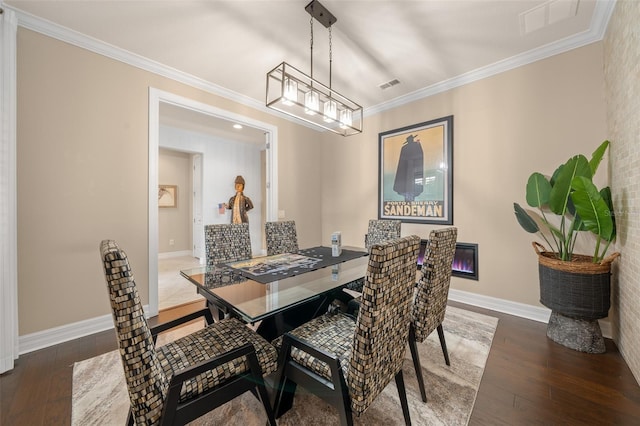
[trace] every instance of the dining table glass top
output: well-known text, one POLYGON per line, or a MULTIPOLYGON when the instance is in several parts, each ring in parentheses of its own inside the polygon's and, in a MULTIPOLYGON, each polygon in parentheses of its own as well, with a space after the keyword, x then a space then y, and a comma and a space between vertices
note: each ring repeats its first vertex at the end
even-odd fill
POLYGON ((368 262, 367 252, 361 249, 343 249, 341 255, 337 257, 331 256, 331 249, 326 247, 314 247, 301 250, 297 253, 286 253, 281 255, 258 257, 245 260, 212 266, 203 266, 180 271, 182 275, 197 287, 200 294, 215 304, 224 306, 249 323, 256 322, 340 288, 365 276, 368 262))

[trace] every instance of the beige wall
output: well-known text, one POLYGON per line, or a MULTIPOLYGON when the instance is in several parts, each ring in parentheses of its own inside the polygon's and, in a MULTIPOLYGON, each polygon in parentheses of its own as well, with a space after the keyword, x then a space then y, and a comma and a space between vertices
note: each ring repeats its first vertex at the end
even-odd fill
POLYGON ((143 302, 148 300, 148 91, 151 86, 278 126, 279 134, 279 204, 289 218, 296 220, 301 245, 319 244, 321 239, 320 218, 321 169, 319 162, 321 146, 317 132, 228 100, 107 58, 19 27, 17 37, 17 76, 18 286, 19 336, 108 314, 110 310, 98 249, 101 239, 116 239, 129 255, 143 302))
MULTIPOLYGON (((453 277, 452 288, 522 303, 539 306, 537 259, 531 245, 534 236, 523 231, 513 215, 513 202, 525 204, 525 186, 529 175, 535 170, 550 175, 556 166, 578 152, 589 155, 606 137, 602 65, 602 43, 597 43, 476 82, 367 118, 363 134, 345 139, 327 138, 323 161, 323 241, 327 244, 331 230, 341 230, 344 244, 361 244, 369 218, 377 218, 378 182, 378 133, 454 114, 453 155, 454 179, 454 225, 458 227, 458 240, 479 243, 479 282, 453 277)), ((415 234, 425 237, 435 225, 402 224, 402 235, 415 234)), ((606 179, 606 164, 599 173, 606 179)))
POLYGON ((191 154, 165 149, 159 149, 158 164, 158 184, 177 185, 177 208, 158 208, 158 253, 192 250, 192 199, 190 195, 192 191, 191 154), (173 239, 173 246, 169 243, 173 239))
POLYGON ((612 194, 616 209, 618 233, 618 244, 622 255, 617 262, 617 281, 614 287, 613 304, 616 309, 613 331, 614 337, 622 354, 633 372, 636 379, 640 381, 640 341, 637 330, 640 325, 640 225, 640 29, 640 2, 618 0, 604 40, 605 78, 608 130, 612 142, 611 151, 611 164, 612 194))
MULTIPOLYGON (((314 131, 239 104, 20 28, 18 32, 18 192, 19 308, 20 336, 110 313, 97 247, 102 238, 115 238, 128 252, 144 302, 148 298, 147 258, 148 88, 152 86, 257 119, 278 126, 278 209, 297 222, 300 246, 328 243, 331 232, 341 230, 344 244, 362 245, 368 219, 377 217, 378 133, 446 115, 454 114, 454 219, 461 241, 480 243, 480 281, 453 278, 453 288, 537 306, 538 302, 537 262, 530 244, 533 237, 520 229, 513 215, 512 202, 524 202, 524 184, 533 169, 549 174, 559 162, 578 152, 589 154, 606 136, 603 86, 602 43, 597 43, 366 118, 364 134, 347 138, 314 131)), ((403 233, 425 235, 435 226, 403 224, 403 233)))

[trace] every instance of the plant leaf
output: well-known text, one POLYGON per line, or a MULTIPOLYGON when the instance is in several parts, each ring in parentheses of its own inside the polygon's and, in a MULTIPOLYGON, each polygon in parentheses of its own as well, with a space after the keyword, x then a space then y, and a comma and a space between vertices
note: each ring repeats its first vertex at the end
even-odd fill
POLYGON ((591 170, 592 176, 595 176, 596 172, 603 157, 610 143, 607 139, 593 152, 589 165, 591 170))
POLYGON ((525 231, 531 233, 535 233, 539 232, 539 228, 536 222, 518 203, 514 203, 514 210, 516 218, 518 222, 525 231))
POLYGON ((526 187, 526 199, 529 206, 534 207, 541 207, 549 203, 549 196, 551 189, 551 185, 545 176, 536 172, 529 177, 526 187))
POLYGON ((610 187, 606 187, 600 190, 600 194, 607 205, 608 206, 610 215, 612 219, 612 231, 611 238, 606 241, 611 241, 616 238, 617 231, 616 227, 615 216, 615 211, 613 205, 610 187))
POLYGON ((551 186, 553 187, 555 184, 557 180, 558 176, 561 172, 564 166, 564 164, 562 164, 556 169, 550 179, 551 186))
POLYGON ((583 227, 583 223, 579 215, 577 214, 576 209, 571 197, 570 196, 567 205, 567 210, 574 218, 572 226, 575 231, 584 231, 587 229, 583 227))
POLYGON ((612 238, 613 230, 613 221, 609 207, 595 186, 590 179, 583 176, 578 176, 572 182, 572 187, 574 190, 571 196, 577 212, 580 216, 586 229, 608 241, 612 238))
POLYGON ((549 204, 550 211, 563 217, 566 212, 568 202, 572 189, 571 185, 574 178, 580 176, 591 179, 591 170, 588 162, 585 156, 581 155, 577 155, 570 159, 563 165, 559 169, 554 175, 555 181, 550 193, 549 204))

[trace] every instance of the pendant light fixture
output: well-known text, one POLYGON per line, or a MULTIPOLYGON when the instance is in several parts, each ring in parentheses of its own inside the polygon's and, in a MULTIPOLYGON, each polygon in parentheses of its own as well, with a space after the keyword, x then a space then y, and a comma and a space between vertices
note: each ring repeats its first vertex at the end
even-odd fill
POLYGON ((266 106, 343 136, 348 136, 362 132, 363 116, 363 110, 361 106, 332 89, 332 26, 337 20, 318 0, 312 0, 304 9, 311 15, 310 24, 310 53, 311 59, 310 76, 285 62, 283 62, 267 73, 266 100, 266 106), (313 74, 313 46, 314 40, 313 25, 314 19, 321 23, 328 30, 329 38, 329 82, 328 86, 314 79, 313 74))

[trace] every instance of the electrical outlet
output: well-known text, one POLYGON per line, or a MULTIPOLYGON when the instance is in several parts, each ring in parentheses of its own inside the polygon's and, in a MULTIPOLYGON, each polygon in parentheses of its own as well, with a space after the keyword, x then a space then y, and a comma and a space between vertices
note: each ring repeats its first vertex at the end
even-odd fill
POLYGON ((172 246, 176 243, 175 242, 174 239, 170 239, 169 241, 169 245, 172 246))

